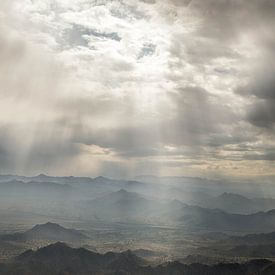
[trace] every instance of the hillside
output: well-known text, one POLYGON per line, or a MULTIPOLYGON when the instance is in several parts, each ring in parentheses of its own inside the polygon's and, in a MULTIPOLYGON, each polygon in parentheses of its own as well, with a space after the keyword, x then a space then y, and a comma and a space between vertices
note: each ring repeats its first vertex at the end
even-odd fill
POLYGON ((1 238, 2 240, 11 241, 20 241, 37 240, 41 240, 56 241, 73 243, 74 242, 80 242, 88 238, 87 236, 86 236, 80 232, 74 229, 68 229, 61 226, 57 224, 48 222, 49 223, 44 224, 36 225, 31 229, 23 233, 18 233, 6 235, 2 235, 1 238))
POLYGON ((264 275, 274 274, 275 266, 272 262, 265 260, 256 260, 241 264, 221 264, 210 266, 199 264, 184 265, 178 262, 171 262, 161 265, 153 267, 148 266, 145 261, 135 255, 130 251, 119 253, 114 253, 110 252, 105 254, 100 254, 92 252, 82 248, 75 249, 70 247, 63 243, 56 243, 34 251, 30 250, 23 253, 19 256, 9 263, 0 265, 0 273, 4 275, 12 274, 29 275, 34 275, 38 274, 45 275, 55 275, 60 274, 73 275, 96 274, 120 274, 143 275, 163 275, 171 274, 178 275, 182 274, 189 275, 200 275, 204 274, 211 275, 249 275, 253 274, 264 275))

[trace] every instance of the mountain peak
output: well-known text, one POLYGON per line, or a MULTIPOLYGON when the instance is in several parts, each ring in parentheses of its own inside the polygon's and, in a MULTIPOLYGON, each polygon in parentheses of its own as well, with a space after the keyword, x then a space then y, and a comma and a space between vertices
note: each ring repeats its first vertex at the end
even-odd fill
POLYGON ((45 174, 42 173, 36 176, 35 177, 45 178, 49 177, 45 174))
POLYGON ((56 223, 48 222, 44 224, 38 224, 33 227, 30 231, 37 231, 45 229, 52 230, 66 230, 65 228, 56 223))
POLYGON ((65 228, 58 224, 50 222, 46 222, 48 223, 35 225, 33 228, 23 234, 29 239, 42 239, 55 241, 68 242, 73 242, 77 241, 77 242, 87 238, 86 236, 79 231, 73 229, 69 229, 65 228))
POLYGON ((66 243, 62 242, 57 242, 53 244, 51 244, 48 246, 47 247, 47 248, 55 250, 66 249, 70 248, 66 243))
POLYGON ((130 192, 124 189, 120 189, 120 190, 113 193, 111 195, 113 194, 114 197, 122 199, 142 199, 142 195, 141 197, 138 193, 134 192, 130 192))

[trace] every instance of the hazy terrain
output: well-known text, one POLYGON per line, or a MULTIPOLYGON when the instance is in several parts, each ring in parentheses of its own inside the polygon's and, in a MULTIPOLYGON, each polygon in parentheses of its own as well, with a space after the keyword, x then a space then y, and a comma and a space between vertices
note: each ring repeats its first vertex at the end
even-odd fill
POLYGON ((173 269, 188 274, 201 274, 201 269, 207 268, 207 274, 251 274, 248 270, 259 269, 260 274, 270 274, 274 268, 272 262, 275 257, 275 207, 271 184, 259 194, 258 184, 243 183, 241 191, 237 183, 211 181, 200 178, 163 178, 141 177, 134 180, 114 180, 102 177, 92 178, 64 177, 51 177, 44 175, 33 177, 10 176, 0 176, 0 255, 2 264, 0 274, 10 274, 8 270, 19 269, 22 275, 29 269, 45 270, 45 274, 55 274, 68 267, 62 266, 51 272, 51 262, 59 259, 51 259, 46 256, 67 257, 64 261, 70 263, 71 253, 80 253, 78 265, 83 266, 83 275, 93 270, 103 274, 121 269, 128 272, 131 260, 135 262, 136 268, 131 274, 172 274, 173 269), (30 249, 35 250, 58 242, 64 243, 36 252, 24 252, 30 249), (227 273, 227 268, 232 269, 230 263, 241 263, 234 266, 235 272, 227 273), (64 244, 77 248, 81 247, 87 250, 72 250, 64 244), (253 259, 265 259, 269 261, 256 263, 253 259), (190 265, 196 263, 214 266, 212 267, 190 265), (49 253, 47 249, 58 249, 55 254, 49 253), (168 263, 178 261, 186 265, 168 263), (88 266, 80 261, 89 262, 88 266), (117 267, 112 261, 119 262, 117 267), (123 254, 105 254, 111 252, 123 254), (41 256, 46 263, 41 263, 41 256), (32 266, 36 260, 39 264, 32 266), (224 262, 225 266, 217 265, 224 262))

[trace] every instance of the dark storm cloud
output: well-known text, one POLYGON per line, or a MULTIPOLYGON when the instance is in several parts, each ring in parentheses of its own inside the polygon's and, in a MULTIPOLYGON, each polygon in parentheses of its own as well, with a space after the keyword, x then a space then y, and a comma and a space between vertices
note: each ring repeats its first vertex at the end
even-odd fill
MULTIPOLYGON (((242 96, 250 97, 254 97, 258 99, 267 100, 274 100, 275 98, 275 80, 274 76, 275 72, 275 68, 271 66, 265 67, 266 68, 261 68, 261 71, 257 72, 253 78, 253 80, 248 85, 241 87, 239 87, 236 91, 236 93, 242 96)), ((275 50, 274 52, 274 58, 275 56, 275 50)))
POLYGON ((274 126, 275 120, 275 100, 263 100, 265 101, 256 102, 249 107, 247 113, 247 118, 249 122, 256 126, 264 128, 271 128, 274 126))
MULTIPOLYGON (((258 127, 267 128, 272 128, 275 122, 275 80, 274 76, 275 74, 275 70, 274 66, 268 66, 265 64, 255 75, 248 85, 240 87, 236 90, 237 94, 251 101, 246 111, 246 119, 252 124, 258 127)), ((268 55, 271 58, 275 58, 275 51, 272 57, 269 52, 268 55)), ((266 63, 271 63, 266 60, 266 63)))
MULTIPOLYGON (((250 123, 258 127, 265 128, 270 128, 274 126, 275 120, 275 88, 274 73, 275 73, 273 61, 275 57, 274 46, 275 42, 273 33, 275 25, 275 2, 268 0, 259 1, 255 0, 250 1, 246 0, 241 1, 231 0, 223 0, 219 1, 213 0, 194 0, 188 7, 198 13, 203 22, 197 31, 195 36, 186 43, 184 51, 180 51, 181 47, 173 50, 175 56, 180 55, 193 64, 206 64, 212 59, 220 57, 224 57, 237 60, 243 59, 235 47, 236 41, 247 34, 253 35, 259 50, 261 51, 258 62, 261 67, 251 78, 250 82, 247 86, 238 88, 236 92, 244 97, 247 97, 247 101, 252 103, 248 105, 246 112, 246 120, 250 123)), ((176 42, 173 47, 176 47, 176 42)))

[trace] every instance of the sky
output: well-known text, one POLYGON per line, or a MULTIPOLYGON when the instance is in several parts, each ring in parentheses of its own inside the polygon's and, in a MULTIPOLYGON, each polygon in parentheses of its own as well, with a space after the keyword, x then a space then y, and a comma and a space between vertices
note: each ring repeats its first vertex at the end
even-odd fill
POLYGON ((275 171, 275 0, 76 0, 1 0, 0 6, 0 172, 31 175, 42 173, 57 175, 79 175, 119 177, 132 177, 143 174, 181 176, 243 178, 274 177, 275 171))

